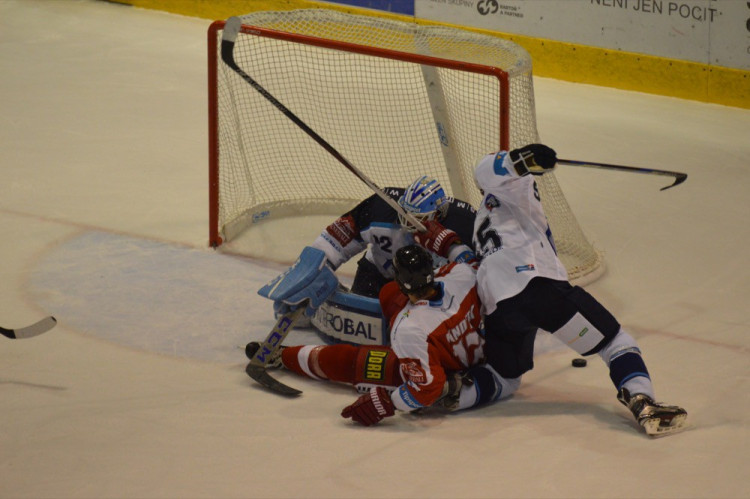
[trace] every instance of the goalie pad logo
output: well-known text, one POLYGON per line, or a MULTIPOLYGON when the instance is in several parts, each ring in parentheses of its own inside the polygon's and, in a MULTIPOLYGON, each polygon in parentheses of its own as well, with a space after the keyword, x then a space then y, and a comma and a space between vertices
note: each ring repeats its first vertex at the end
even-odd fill
POLYGON ((378 346, 389 344, 386 326, 382 318, 379 304, 377 299, 368 298, 346 293, 337 292, 326 300, 316 311, 311 320, 312 325, 322 334, 331 340, 344 342, 349 344, 378 346))

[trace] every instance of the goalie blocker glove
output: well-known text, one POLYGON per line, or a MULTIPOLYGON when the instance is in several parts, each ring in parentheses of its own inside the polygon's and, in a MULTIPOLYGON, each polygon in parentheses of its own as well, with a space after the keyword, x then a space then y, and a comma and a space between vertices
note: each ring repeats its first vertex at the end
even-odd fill
POLYGON ((557 160, 556 152, 548 146, 541 144, 530 144, 509 152, 510 158, 519 176, 523 176, 530 173, 536 175, 540 175, 555 168, 557 160))

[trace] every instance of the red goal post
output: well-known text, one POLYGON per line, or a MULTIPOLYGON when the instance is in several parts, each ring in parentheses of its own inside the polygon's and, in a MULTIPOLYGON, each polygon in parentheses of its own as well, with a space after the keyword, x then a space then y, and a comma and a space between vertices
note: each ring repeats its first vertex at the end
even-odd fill
MULTIPOLYGON (((480 155, 537 141, 530 59, 523 49, 508 41, 452 28, 421 25, 319 9, 260 13, 245 15, 235 47, 236 62, 254 79, 379 186, 406 186, 423 173, 437 178, 452 196, 475 204, 482 199, 473 181, 473 167, 480 155)), ((312 214, 338 215, 372 193, 368 188, 286 118, 220 60, 220 42, 224 21, 213 22, 208 31, 209 151, 209 243, 215 247, 256 225, 275 218, 312 214)), ((540 189, 561 256, 573 279, 601 267, 600 257, 583 235, 553 176, 546 174, 540 189)))

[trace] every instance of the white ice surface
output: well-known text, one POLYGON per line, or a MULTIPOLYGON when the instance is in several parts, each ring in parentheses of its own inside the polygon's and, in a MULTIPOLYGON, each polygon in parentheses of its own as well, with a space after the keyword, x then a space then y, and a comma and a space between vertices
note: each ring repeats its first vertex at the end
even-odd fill
MULTIPOLYGON (((491 407, 448 417, 394 417, 375 428, 355 427, 338 414, 355 396, 351 390, 278 373, 279 378, 305 392, 291 401, 260 390, 244 373, 243 344, 266 335, 273 323, 268 304, 254 291, 285 265, 207 249, 206 21, 96 1, 0 1, 0 300, 0 326, 19 327, 53 314, 60 322, 50 333, 28 340, 0 340, 0 497, 152 498, 303 497, 750 497, 748 422, 750 255, 750 111, 542 79, 535 80, 541 138, 563 157, 683 171, 690 175, 685 185, 660 193, 668 178, 560 166, 557 175, 582 226, 606 256, 607 274, 586 288, 610 308, 641 345, 660 399, 687 407, 692 427, 682 434, 653 441, 642 434, 616 399, 604 365, 595 357, 584 370, 569 367, 573 352, 559 349, 540 355, 516 397, 491 407)), ((292 259, 328 220, 315 218, 289 227, 263 227, 249 239, 278 249, 277 260, 292 259)), ((294 332, 287 342, 317 341, 312 334, 294 332)))

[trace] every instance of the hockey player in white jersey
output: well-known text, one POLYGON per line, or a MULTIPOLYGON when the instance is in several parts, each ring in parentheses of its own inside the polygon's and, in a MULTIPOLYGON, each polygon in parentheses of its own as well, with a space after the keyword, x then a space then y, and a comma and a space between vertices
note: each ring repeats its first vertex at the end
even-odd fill
POLYGON ((544 213, 534 177, 552 170, 557 160, 555 150, 540 144, 531 144, 508 152, 502 151, 485 156, 476 166, 475 178, 483 197, 477 212, 474 229, 474 248, 481 261, 477 274, 479 295, 485 309, 486 353, 489 362, 502 377, 516 378, 533 368, 533 347, 537 328, 547 331, 581 355, 599 355, 609 368, 610 377, 617 390, 617 397, 633 414, 649 435, 667 434, 684 427, 687 414, 684 409, 655 403, 653 386, 639 347, 608 310, 582 288, 569 284, 566 271, 556 254, 555 243, 544 213))

